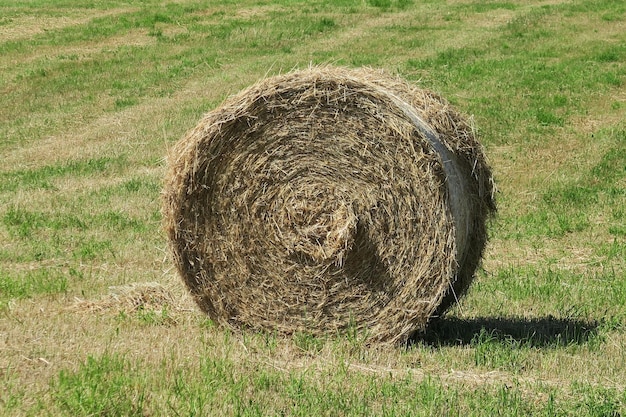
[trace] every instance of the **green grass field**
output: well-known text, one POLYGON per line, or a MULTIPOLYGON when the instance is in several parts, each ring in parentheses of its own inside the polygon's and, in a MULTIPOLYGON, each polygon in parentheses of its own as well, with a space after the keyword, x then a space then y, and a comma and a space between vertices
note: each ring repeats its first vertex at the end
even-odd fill
POLYGON ((320 416, 527 416, 626 416, 626 4, 621 0, 520 1, 438 0, 250 0, 104 1, 81 0, 1 0, 0 9, 0 416, 320 416), (174 271, 161 225, 160 192, 168 148, 226 97, 264 77, 312 64, 382 67, 447 97, 461 112, 473 116, 497 179, 499 214, 492 223, 484 264, 469 293, 424 339, 404 348, 366 346, 359 332, 320 338, 301 333, 288 338, 272 334, 234 333, 216 326, 197 310, 174 271))

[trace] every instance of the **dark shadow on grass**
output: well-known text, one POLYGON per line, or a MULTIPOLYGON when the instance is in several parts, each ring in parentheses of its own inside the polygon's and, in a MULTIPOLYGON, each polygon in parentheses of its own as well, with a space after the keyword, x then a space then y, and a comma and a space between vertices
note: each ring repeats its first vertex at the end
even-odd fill
POLYGON ((485 318, 463 319, 452 317, 435 320, 425 333, 416 335, 409 340, 409 344, 422 343, 432 346, 457 346, 470 345, 476 342, 481 335, 487 335, 492 339, 511 342, 517 342, 530 347, 557 347, 575 344, 579 345, 587 343, 598 335, 598 323, 594 322, 571 319, 562 319, 549 316, 544 318, 527 319, 521 318, 485 318))

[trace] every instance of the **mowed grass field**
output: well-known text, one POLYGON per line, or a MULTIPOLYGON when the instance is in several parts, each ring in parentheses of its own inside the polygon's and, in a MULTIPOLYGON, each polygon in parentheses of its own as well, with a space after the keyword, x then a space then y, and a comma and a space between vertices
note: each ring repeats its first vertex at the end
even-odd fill
POLYGON ((438 0, 247 0, 179 1, 4 0, 0 2, 0 415, 15 416, 267 416, 432 416, 536 415, 541 416, 626 416, 626 4, 621 0, 520 1, 438 0), (168 148, 223 99, 263 77, 314 64, 381 67, 444 95, 462 112, 473 117, 497 180, 499 213, 489 228, 490 239, 483 265, 469 293, 425 338, 398 348, 365 345, 359 332, 317 338, 303 333, 290 336, 231 331, 217 327, 197 310, 174 271, 161 225, 160 193, 168 148))

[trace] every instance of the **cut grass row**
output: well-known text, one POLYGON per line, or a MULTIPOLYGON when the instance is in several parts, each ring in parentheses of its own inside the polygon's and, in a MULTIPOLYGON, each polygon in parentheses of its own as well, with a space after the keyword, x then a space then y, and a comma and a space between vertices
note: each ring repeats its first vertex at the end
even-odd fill
MULTIPOLYGON (((591 382, 567 381, 555 378, 532 379, 524 374, 524 369, 546 363, 545 346, 516 341, 513 337, 501 338, 482 329, 469 341, 460 358, 451 359, 450 352, 459 352, 459 347, 419 346, 392 358, 349 337, 319 340, 306 336, 297 336, 288 341, 269 335, 249 335, 243 340, 199 321, 192 328, 202 329, 204 335, 185 356, 175 350, 163 355, 157 368, 152 367, 147 348, 135 353, 111 352, 108 345, 100 355, 88 356, 71 369, 64 369, 50 381, 45 394, 29 411, 34 415, 148 415, 312 415, 339 414, 349 416, 376 415, 396 416, 468 415, 553 416, 566 415, 595 416, 620 415, 625 398, 623 385, 605 386, 591 382), (474 371, 457 371, 448 367, 469 362, 474 364, 474 371), (317 360, 322 355, 328 363, 317 360)), ((8 411, 17 411, 12 407, 26 402, 27 391, 13 380, 10 373, 5 376, 4 400, 8 411)), ((134 324, 118 319, 116 336, 109 335, 111 345, 143 326, 155 326, 139 316, 134 324)), ((566 361, 584 351, 586 342, 570 342, 560 348, 567 351, 559 360, 566 361)), ((601 342, 593 342, 593 355, 601 356, 601 342)), ((156 342, 158 337, 151 337, 144 342, 156 342)))

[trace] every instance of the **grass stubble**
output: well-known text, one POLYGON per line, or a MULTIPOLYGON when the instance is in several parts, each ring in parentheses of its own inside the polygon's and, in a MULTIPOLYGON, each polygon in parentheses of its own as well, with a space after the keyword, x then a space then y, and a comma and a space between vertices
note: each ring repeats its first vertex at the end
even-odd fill
POLYGON ((530 2, 451 2, 359 1, 256 4, 190 1, 173 3, 145 2, 125 6, 104 2, 97 8, 80 1, 66 7, 49 2, 4 2, 0 15, 1 85, 0 126, 0 411, 3 415, 459 415, 622 415, 626 413, 626 304, 624 208, 626 204, 626 94, 625 8, 618 1, 530 2), (301 333, 288 338, 270 334, 233 333, 215 326, 195 309, 171 266, 160 224, 159 194, 166 150, 210 108, 257 79, 311 63, 382 66, 442 93, 464 113, 473 114, 499 185, 499 215, 492 225, 484 265, 467 297, 422 340, 403 350, 366 346, 359 332, 321 338, 301 333))

